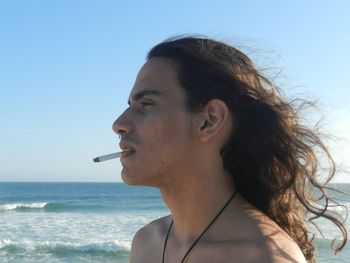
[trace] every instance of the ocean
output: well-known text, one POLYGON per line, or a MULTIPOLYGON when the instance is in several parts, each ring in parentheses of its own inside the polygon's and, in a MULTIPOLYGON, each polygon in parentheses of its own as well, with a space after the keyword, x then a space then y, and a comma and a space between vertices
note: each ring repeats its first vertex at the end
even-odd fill
MULTIPOLYGON (((163 203, 159 193, 155 188, 133 187, 120 183, 0 183, 0 263, 56 263, 103 262, 124 263, 128 262, 132 237, 138 229, 154 219, 167 215, 169 211, 163 203)), ((350 263, 350 244, 339 255, 334 256, 329 247, 331 240, 339 234, 328 222, 321 221, 320 224, 325 233, 325 240, 318 235, 315 242, 318 262, 344 262, 350 263)), ((337 188, 350 192, 350 184, 336 184, 337 188)), ((350 209, 350 197, 343 197, 343 201, 350 209)), ((350 219, 346 222, 349 226, 350 219)))

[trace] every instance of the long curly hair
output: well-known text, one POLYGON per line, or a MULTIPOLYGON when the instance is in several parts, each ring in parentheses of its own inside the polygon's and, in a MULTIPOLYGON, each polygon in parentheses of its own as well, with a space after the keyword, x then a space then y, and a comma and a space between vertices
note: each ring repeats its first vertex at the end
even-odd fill
MULTIPOLYGON (((298 108, 294 105, 296 101, 288 102, 283 99, 280 91, 271 80, 261 74, 249 58, 239 50, 225 43, 203 37, 178 37, 168 39, 152 48, 148 54, 147 59, 158 57, 169 59, 176 67, 179 83, 186 92, 189 110, 194 112, 200 110, 210 100, 215 98, 224 101, 228 107, 235 123, 235 127, 228 141, 222 148, 221 153, 225 168, 232 174, 235 185, 240 194, 256 207, 267 215, 291 236, 301 249, 306 259, 310 262, 316 262, 312 241, 314 237, 307 228, 307 221, 312 223, 315 219, 323 217, 331 221, 339 228, 343 238, 337 245, 333 244, 332 248, 337 252, 343 248, 347 241, 347 231, 342 219, 329 211, 329 203, 334 200, 328 195, 327 190, 333 190, 326 185, 336 172, 336 166, 329 151, 316 130, 302 124, 298 108), (321 168, 319 156, 320 151, 330 160, 330 168, 326 170, 321 168), (318 198, 314 192, 320 193, 318 198)), ((307 101, 301 100, 305 106, 307 101)))

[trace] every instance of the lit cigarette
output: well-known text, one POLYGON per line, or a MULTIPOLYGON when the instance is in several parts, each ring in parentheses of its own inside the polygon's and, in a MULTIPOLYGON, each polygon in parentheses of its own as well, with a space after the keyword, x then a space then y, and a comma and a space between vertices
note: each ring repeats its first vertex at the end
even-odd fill
POLYGON ((92 160, 95 162, 101 162, 106 161, 111 159, 120 158, 122 156, 122 152, 117 152, 115 153, 110 154, 106 155, 105 155, 98 157, 97 157, 92 160))

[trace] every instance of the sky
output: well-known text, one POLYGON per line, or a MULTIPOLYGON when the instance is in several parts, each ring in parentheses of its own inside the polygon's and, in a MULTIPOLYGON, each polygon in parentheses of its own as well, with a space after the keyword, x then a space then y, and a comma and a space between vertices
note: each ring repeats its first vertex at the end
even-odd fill
MULTIPOLYGON (((290 98, 299 96, 320 101, 318 110, 323 117, 322 127, 330 135, 328 141, 339 166, 350 164, 350 92, 348 79, 350 71, 350 1, 343 0, 331 1, 279 1, 266 0, 209 1, 205 0, 153 1, 62 0, 56 1, 11 0, 0 2, 0 181, 121 181, 120 175, 121 167, 119 159, 97 164, 92 162, 93 157, 118 151, 118 138, 112 131, 112 122, 126 109, 128 96, 138 71, 143 64, 148 50, 153 46, 169 37, 181 34, 199 34, 229 42, 245 51, 261 67, 281 71, 276 81, 290 98)), ((350 182, 350 175, 340 172, 334 182, 350 182)))

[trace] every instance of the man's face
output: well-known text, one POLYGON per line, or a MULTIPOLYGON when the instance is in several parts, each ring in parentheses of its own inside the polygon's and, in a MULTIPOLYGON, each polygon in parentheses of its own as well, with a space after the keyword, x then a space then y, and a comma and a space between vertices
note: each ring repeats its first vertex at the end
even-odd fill
POLYGON ((191 159, 196 148, 194 143, 196 142, 193 130, 194 114, 190 113, 186 107, 186 98, 185 91, 179 86, 174 66, 168 60, 160 58, 153 58, 144 65, 138 74, 129 98, 129 106, 119 118, 113 123, 113 130, 121 136, 121 140, 120 145, 123 150, 132 150, 121 157, 122 168, 122 178, 126 183, 130 184, 158 186, 170 179, 181 175, 190 167, 191 159))

